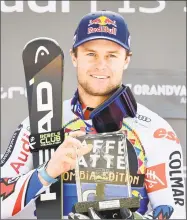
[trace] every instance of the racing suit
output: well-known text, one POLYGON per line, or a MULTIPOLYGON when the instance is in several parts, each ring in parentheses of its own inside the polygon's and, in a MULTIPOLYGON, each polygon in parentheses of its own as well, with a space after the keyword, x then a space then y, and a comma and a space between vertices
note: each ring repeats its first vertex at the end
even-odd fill
MULTIPOLYGON (((141 104, 137 103, 137 114, 135 118, 124 118, 122 128, 125 132, 128 140, 129 166, 133 174, 131 178, 132 195, 141 197, 139 213, 153 219, 170 219, 186 219, 185 202, 185 192, 183 170, 183 159, 180 142, 176 134, 168 123, 164 119, 141 104), (151 206, 151 210, 147 209, 151 206)), ((35 199, 50 186, 43 186, 38 178, 37 170, 33 168, 33 160, 32 155, 29 149, 29 142, 28 138, 30 133, 29 126, 29 118, 26 118, 18 127, 13 135, 9 145, 1 161, 1 218, 28 218, 32 219, 36 218, 35 213, 35 199)), ((79 129, 84 130, 88 133, 94 131, 91 120, 85 120, 77 115, 72 109, 72 99, 64 101, 63 107, 63 124, 66 133, 79 129)), ((63 180, 64 187, 63 193, 64 205, 64 218, 66 218, 71 211, 72 206, 77 200, 77 196, 75 182, 70 172, 63 180)), ((108 189, 110 192, 114 190, 108 189)))

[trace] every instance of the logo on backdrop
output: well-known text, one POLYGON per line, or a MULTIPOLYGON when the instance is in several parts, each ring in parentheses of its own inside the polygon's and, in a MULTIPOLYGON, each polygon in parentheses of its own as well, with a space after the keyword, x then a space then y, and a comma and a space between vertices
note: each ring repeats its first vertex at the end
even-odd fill
POLYGON ((14 99, 19 97, 17 96, 22 96, 27 97, 27 92, 25 87, 15 86, 11 87, 10 87, 6 89, 3 87, 1 87, 1 99, 14 99))
MULTIPOLYGON (((47 13, 45 12, 53 13, 57 12, 57 8, 61 10, 62 13, 70 13, 71 11, 71 7, 73 7, 73 1, 48 1, 43 3, 38 4, 37 1, 17 1, 11 2, 1 0, 1 11, 5 13, 19 12, 24 12, 25 8, 28 7, 32 12, 39 13, 47 13)), ((166 1, 156 1, 152 3, 150 7, 149 4, 140 2, 136 3, 136 7, 132 7, 135 6, 133 2, 129 1, 119 1, 118 4, 116 2, 116 8, 114 8, 115 12, 116 10, 120 13, 135 13, 137 12, 149 14, 153 14, 162 12, 167 7, 166 5, 166 1)), ((86 4, 90 4, 90 12, 94 12, 98 10, 102 10, 96 6, 99 6, 97 1, 88 1, 89 2, 86 4)), ((185 2, 183 7, 181 7, 181 12, 186 12, 185 2)), ((168 1, 167 6, 169 3, 168 1)))
POLYGON ((179 97, 180 99, 180 103, 182 104, 186 104, 186 85, 167 85, 157 84, 159 85, 137 84, 134 85, 130 84, 125 84, 130 87, 133 93, 138 96, 156 96, 179 97))

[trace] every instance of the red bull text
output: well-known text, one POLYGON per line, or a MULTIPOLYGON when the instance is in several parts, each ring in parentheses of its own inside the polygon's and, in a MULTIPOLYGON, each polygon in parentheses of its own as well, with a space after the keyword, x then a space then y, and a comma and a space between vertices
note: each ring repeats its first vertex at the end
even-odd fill
POLYGON ((114 35, 116 35, 117 31, 117 28, 114 28, 114 27, 110 29, 108 26, 100 26, 97 28, 89 27, 88 30, 87 34, 90 34, 98 32, 103 32, 108 33, 114 35))

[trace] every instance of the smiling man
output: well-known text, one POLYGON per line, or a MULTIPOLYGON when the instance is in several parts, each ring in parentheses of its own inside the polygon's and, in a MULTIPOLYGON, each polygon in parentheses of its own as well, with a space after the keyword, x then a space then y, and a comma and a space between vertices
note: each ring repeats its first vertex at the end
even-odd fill
MULTIPOLYGON (((115 97, 119 106, 107 104, 103 110, 109 109, 112 111, 104 112, 108 115, 102 120, 106 123, 112 118, 111 129, 115 126, 126 133, 128 149, 130 171, 132 179, 132 195, 141 197, 140 206, 136 213, 128 212, 129 218, 176 219, 185 219, 185 196, 184 178, 182 170, 183 166, 183 158, 180 143, 175 132, 167 122, 155 113, 144 106, 136 102, 129 89, 122 84, 122 76, 124 71, 128 67, 132 53, 130 49, 130 34, 127 25, 122 16, 116 13, 109 11, 100 11, 93 13, 89 13, 82 18, 75 32, 73 46, 70 52, 73 64, 77 72, 78 87, 72 99, 64 101, 63 108, 64 113, 63 118, 65 133, 71 133, 58 148, 52 156, 47 165, 45 163, 41 169, 33 169, 33 163, 32 154, 28 151, 27 161, 16 170, 11 165, 12 161, 19 156, 22 145, 21 141, 23 136, 28 137, 29 118, 25 119, 21 124, 19 136, 14 143, 14 148, 6 162, 2 168, 2 176, 1 183, 5 189, 1 193, 1 202, 2 208, 1 217, 6 218, 14 215, 16 217, 27 211, 27 218, 34 218, 35 202, 36 198, 52 184, 57 181, 56 177, 68 172, 69 179, 64 179, 64 216, 67 216, 72 210, 72 206, 77 202, 76 193, 73 195, 76 190, 75 180, 72 178, 76 160, 76 148, 80 148, 79 155, 87 154, 91 150, 91 146, 88 146, 82 150, 82 143, 75 137, 88 133, 95 133, 99 132, 100 124, 94 123, 96 119, 92 113, 104 104, 102 103, 113 98, 117 91, 122 91, 115 97), (150 120, 145 121, 140 120, 142 115, 150 120), (7 186, 9 182, 13 183, 11 190, 7 186), (24 192, 20 198, 19 194, 20 190, 24 192), (10 177, 17 177, 10 181, 10 177), (147 210, 150 203, 151 210, 147 210), (123 116, 121 119, 121 112, 123 116)), ((109 188, 105 189, 106 193, 121 194, 120 190, 111 185, 109 188)), ((71 213, 68 218, 84 218, 77 214, 71 213)), ((93 209, 89 214, 96 216, 93 209)), ((121 210, 122 218, 124 219, 123 210, 121 210)), ((86 188, 88 197, 89 190, 94 191, 86 188)))
POLYGON ((97 39, 90 41, 86 42, 77 48, 76 53, 71 52, 72 60, 75 67, 77 67, 78 89, 80 96, 81 101, 87 106, 95 108, 101 103, 110 97, 112 93, 116 90, 117 87, 121 85, 123 72, 124 67, 128 65, 130 58, 127 51, 122 47, 115 42, 103 39, 97 39))

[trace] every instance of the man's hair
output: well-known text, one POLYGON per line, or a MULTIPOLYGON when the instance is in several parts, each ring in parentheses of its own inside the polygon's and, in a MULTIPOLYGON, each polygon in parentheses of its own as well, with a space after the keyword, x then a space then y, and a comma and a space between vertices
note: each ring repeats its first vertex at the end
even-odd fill
POLYGON ((75 57, 77 58, 77 49, 79 48, 72 48, 72 51, 75 57))
MULTIPOLYGON (((75 57, 77 58, 78 48, 79 47, 75 48, 72 48, 72 51, 75 57)), ((127 55, 128 56, 132 56, 132 52, 127 50, 126 49, 127 55)))

